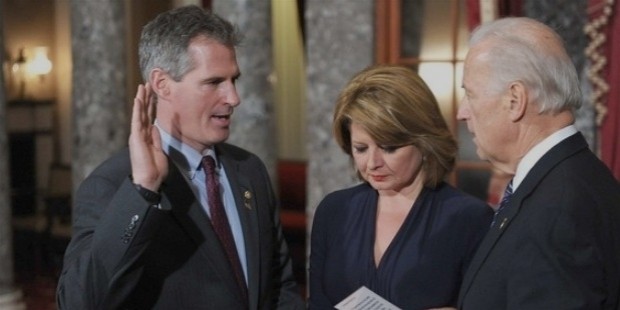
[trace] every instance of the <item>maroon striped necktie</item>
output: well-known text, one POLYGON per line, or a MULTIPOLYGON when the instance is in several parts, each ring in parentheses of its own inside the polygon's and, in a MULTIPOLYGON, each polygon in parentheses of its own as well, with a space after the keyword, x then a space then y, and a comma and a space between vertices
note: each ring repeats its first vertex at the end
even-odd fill
POLYGON ((244 299, 244 302, 247 306, 247 287, 235 243, 223 204, 219 189, 220 185, 216 175, 214 159, 210 156, 204 156, 202 162, 206 175, 206 184, 208 196, 208 201, 212 225, 226 253, 226 255, 231 265, 241 293, 244 299))

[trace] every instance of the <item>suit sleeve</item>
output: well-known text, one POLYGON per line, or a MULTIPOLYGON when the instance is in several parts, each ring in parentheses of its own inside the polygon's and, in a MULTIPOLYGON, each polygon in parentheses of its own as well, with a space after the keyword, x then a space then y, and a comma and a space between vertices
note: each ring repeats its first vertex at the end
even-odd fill
POLYGON ((119 185, 107 178, 94 174, 82 183, 76 194, 74 209, 73 234, 71 241, 66 250, 63 267, 57 290, 57 301, 59 309, 110 309, 119 306, 137 283, 142 269, 134 264, 145 248, 163 211, 148 206, 147 202, 138 194, 128 177, 119 185))

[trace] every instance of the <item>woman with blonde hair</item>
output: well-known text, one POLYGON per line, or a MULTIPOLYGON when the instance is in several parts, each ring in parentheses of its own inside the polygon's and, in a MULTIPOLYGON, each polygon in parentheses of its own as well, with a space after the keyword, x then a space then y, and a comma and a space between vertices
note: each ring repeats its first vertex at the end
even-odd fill
POLYGON ((457 149, 457 145, 439 109, 436 99, 424 81, 413 71, 404 66, 372 66, 358 73, 341 92, 336 104, 333 125, 335 139, 344 152, 351 157, 362 184, 327 195, 317 208, 314 219, 311 240, 309 309, 331 309, 363 285, 367 288, 402 309, 423 309, 443 307, 455 307, 462 277, 475 250, 488 229, 494 212, 484 202, 462 192, 443 181, 454 166, 457 149))

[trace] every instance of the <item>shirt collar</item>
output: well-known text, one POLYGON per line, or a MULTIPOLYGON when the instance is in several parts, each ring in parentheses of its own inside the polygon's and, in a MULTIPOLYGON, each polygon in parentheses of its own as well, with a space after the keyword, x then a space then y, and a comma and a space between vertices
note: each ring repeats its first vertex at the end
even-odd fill
POLYGON ((173 161, 185 175, 191 179, 193 179, 202 166, 202 158, 205 156, 211 156, 215 159, 216 167, 219 167, 219 162, 213 147, 204 150, 202 154, 197 151, 188 145, 179 140, 163 129, 156 119, 154 124, 159 130, 161 138, 162 147, 164 151, 173 161))
POLYGON ((530 149, 519 163, 517 167, 516 172, 513 178, 513 192, 516 190, 525 177, 536 163, 552 148, 560 142, 578 132, 574 125, 570 125, 555 132, 540 142, 531 149, 530 149))

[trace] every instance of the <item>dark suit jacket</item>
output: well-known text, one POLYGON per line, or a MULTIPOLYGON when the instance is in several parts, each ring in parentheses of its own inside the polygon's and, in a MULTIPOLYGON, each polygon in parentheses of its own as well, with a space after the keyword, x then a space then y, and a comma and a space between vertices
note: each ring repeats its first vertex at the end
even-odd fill
POLYGON ((500 214, 495 225, 482 242, 466 274, 460 293, 459 308, 467 310, 502 309, 618 309, 620 290, 620 186, 607 169, 589 149, 582 135, 577 133, 554 147, 538 161, 516 190, 504 212, 500 214))
MULTIPOLYGON (((169 159, 169 174, 161 186, 163 211, 151 206, 137 192, 129 177, 131 170, 128 151, 124 150, 101 165, 82 183, 76 194, 73 225, 73 237, 66 251, 63 269, 57 289, 58 306, 64 309, 244 309, 232 270, 207 216, 178 168, 169 159)), ((233 191, 243 230, 247 257, 249 309, 302 309, 303 303, 292 275, 290 258, 282 234, 276 201, 266 169, 258 157, 232 145, 222 144, 215 147, 219 159, 225 167, 233 191)))

